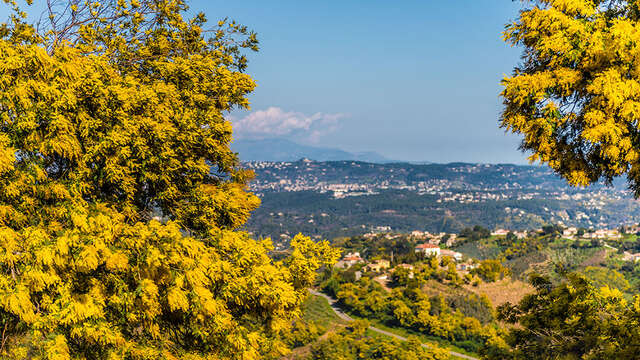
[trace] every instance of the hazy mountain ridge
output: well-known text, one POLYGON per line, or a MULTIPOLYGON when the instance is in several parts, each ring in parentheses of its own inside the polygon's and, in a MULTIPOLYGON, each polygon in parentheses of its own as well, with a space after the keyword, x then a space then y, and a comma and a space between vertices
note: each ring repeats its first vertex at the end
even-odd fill
POLYGON ((375 152, 363 152, 353 153, 338 149, 299 144, 285 139, 240 139, 233 142, 231 145, 232 150, 239 153, 242 161, 265 161, 288 162, 295 161, 304 158, 320 161, 331 161, 350 160, 379 163, 388 163, 393 161, 375 152))

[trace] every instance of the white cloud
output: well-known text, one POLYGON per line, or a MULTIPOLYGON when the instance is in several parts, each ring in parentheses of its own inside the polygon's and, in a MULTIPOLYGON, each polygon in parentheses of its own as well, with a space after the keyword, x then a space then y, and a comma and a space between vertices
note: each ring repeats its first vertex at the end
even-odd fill
POLYGON ((230 118, 233 124, 234 129, 234 133, 237 138, 263 138, 287 136, 296 136, 302 139, 312 142, 316 142, 322 137, 328 134, 336 131, 339 127, 339 120, 346 116, 340 113, 332 114, 328 114, 319 112, 309 116, 299 112, 287 112, 277 107, 270 107, 265 110, 255 111, 240 119, 230 118))

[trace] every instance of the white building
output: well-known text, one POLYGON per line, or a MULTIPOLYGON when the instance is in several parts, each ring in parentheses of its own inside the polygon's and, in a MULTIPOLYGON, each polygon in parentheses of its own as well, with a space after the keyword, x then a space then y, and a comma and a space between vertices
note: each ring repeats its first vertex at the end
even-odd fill
POLYGON ((333 266, 338 268, 347 269, 352 266, 359 263, 363 263, 364 261, 360 256, 359 252, 354 252, 356 253, 349 253, 342 259, 337 262, 337 263, 333 266))
POLYGON ((439 256, 441 252, 441 250, 438 246, 433 244, 425 243, 426 244, 421 244, 416 246, 415 251, 417 253, 422 253, 426 256, 439 256))
POLYGON ((513 233, 516 235, 517 239, 523 239, 527 237, 527 232, 525 231, 517 231, 513 233))
POLYGON ((578 230, 578 229, 574 227, 570 227, 563 230, 563 236, 568 237, 572 237, 577 234, 578 230))
POLYGON ((492 232, 491 233, 492 236, 506 236, 509 232, 509 230, 502 229, 498 229, 492 232))
POLYGON ((463 257, 464 256, 460 253, 455 251, 444 249, 440 251, 440 255, 443 256, 448 256, 455 260, 456 261, 461 261, 463 257))
POLYGON ((622 238, 622 235, 616 230, 599 229, 591 233, 586 233, 582 236, 585 238, 598 239, 613 239, 617 240, 622 238))
POLYGON ((446 242, 446 246, 450 246, 454 245, 457 240, 457 234, 449 234, 449 237, 446 242))

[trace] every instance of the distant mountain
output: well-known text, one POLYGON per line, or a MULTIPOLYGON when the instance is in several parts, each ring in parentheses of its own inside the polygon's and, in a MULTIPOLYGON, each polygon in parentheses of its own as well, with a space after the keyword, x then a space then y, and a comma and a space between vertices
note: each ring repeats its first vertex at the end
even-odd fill
POLYGON ((296 161, 302 158, 306 158, 318 161, 333 161, 350 160, 377 163, 389 163, 394 161, 374 152, 366 152, 352 153, 338 149, 318 147, 298 144, 294 142, 284 139, 262 139, 258 140, 236 140, 231 145, 232 150, 239 153, 241 161, 278 161, 287 162, 296 161))

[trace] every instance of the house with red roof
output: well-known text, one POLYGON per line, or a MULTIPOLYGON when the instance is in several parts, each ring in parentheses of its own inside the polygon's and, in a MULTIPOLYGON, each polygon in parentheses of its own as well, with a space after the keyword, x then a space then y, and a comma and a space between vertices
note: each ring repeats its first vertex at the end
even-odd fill
POLYGON ((340 268, 347 269, 352 266, 359 263, 363 263, 364 261, 360 256, 359 252, 354 252, 356 253, 348 253, 344 258, 337 262, 334 266, 340 268))
POLYGON ((441 251, 440 247, 436 245, 428 243, 424 243, 424 244, 417 245, 415 248, 415 252, 424 254, 426 257, 435 256, 439 256, 441 251))

